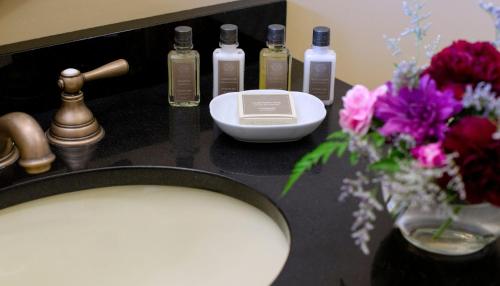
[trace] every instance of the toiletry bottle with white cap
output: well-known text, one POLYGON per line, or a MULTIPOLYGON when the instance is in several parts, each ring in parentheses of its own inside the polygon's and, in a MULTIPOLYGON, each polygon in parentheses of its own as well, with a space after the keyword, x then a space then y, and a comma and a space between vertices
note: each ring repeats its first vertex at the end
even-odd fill
POLYGON ((213 98, 223 93, 242 91, 244 87, 245 54, 243 50, 238 48, 238 26, 231 24, 225 24, 220 27, 220 48, 215 49, 213 53, 213 98))
POLYGON ((321 99, 325 105, 332 105, 334 98, 335 70, 336 66, 336 54, 330 47, 330 28, 322 26, 316 26, 313 30, 312 48, 306 50, 304 56, 303 90, 305 93, 309 93, 321 99))

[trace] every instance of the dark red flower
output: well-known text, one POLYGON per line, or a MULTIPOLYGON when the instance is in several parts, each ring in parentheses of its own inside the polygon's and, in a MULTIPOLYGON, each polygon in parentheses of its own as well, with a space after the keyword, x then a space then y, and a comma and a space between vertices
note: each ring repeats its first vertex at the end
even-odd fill
POLYGON ((481 82, 486 82, 491 83, 496 95, 500 97, 500 53, 490 42, 482 42, 470 43, 463 40, 455 42, 450 46, 433 56, 430 66, 422 74, 429 74, 436 82, 440 90, 448 89, 452 89, 457 99, 462 98, 467 85, 471 85, 474 87, 481 82))
POLYGON ((443 145, 444 149, 448 152, 456 152, 460 155, 456 160, 465 184, 466 194, 466 199, 471 203, 480 203, 486 201, 500 207, 500 140, 493 140, 493 134, 498 129, 493 122, 486 118, 475 116, 470 116, 463 118, 447 132, 443 145))

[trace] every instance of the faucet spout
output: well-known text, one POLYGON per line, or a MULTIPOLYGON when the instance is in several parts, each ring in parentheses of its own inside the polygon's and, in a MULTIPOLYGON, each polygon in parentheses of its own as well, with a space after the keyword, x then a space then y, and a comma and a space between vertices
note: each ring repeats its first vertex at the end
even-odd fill
POLYGON ((17 158, 20 157, 19 164, 24 167, 27 173, 32 174, 42 173, 50 170, 51 164, 55 158, 54 154, 51 151, 46 137, 43 131, 37 122, 28 114, 20 112, 12 112, 4 115, 0 117, 0 169, 14 163, 17 158))

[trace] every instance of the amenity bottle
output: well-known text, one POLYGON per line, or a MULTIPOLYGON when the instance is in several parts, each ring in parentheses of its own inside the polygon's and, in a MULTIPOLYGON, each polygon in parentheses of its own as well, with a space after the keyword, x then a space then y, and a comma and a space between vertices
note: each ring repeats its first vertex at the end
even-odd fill
POLYGON ((170 51, 168 55, 168 71, 169 81, 168 96, 169 104, 173 106, 182 106, 187 107, 199 105, 200 100, 199 73, 199 53, 195 50, 193 50, 192 37, 192 31, 191 27, 185 26, 179 26, 175 28, 175 39, 174 50, 170 51))
POLYGON ((244 90, 244 80, 245 58, 245 54, 243 50, 238 48, 238 26, 231 24, 225 24, 220 27, 220 48, 215 49, 213 53, 213 97, 230 92, 235 92, 244 90))
POLYGON ((291 86, 291 55, 285 44, 285 26, 278 24, 273 24, 268 26, 267 41, 267 48, 262 49, 260 53, 259 84, 259 89, 275 89, 290 90, 291 86))
POLYGON ((330 30, 328 27, 318 26, 313 29, 313 33, 312 48, 306 50, 304 56, 303 90, 305 93, 309 93, 321 99, 325 105, 332 105, 334 98, 335 68, 336 68, 336 54, 330 47, 330 30))

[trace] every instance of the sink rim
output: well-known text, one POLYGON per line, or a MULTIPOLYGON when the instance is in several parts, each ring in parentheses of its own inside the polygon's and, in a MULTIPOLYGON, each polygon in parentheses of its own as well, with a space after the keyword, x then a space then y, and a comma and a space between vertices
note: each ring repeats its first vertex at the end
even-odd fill
POLYGON ((0 189, 0 210, 27 202, 51 196, 90 189, 116 186, 139 185, 156 185, 190 187, 218 193, 243 201, 261 210, 275 222, 283 233, 291 246, 292 238, 290 224, 282 209, 266 194, 259 191, 238 180, 223 175, 201 170, 179 167, 155 166, 119 166, 115 167, 96 168, 49 175, 35 178, 5 187, 0 189), (136 176, 120 176, 120 172, 137 172, 136 176), (103 176, 98 180, 79 180, 90 176, 103 176), (173 180, 171 176, 165 176, 165 172, 181 175, 173 180), (67 180, 73 180, 68 184, 67 180))
POLYGON ((289 245, 289 252, 284 264, 276 276, 272 283, 278 279, 285 270, 292 254, 292 247, 293 243, 291 226, 283 211, 268 195, 259 191, 236 179, 206 171, 179 167, 155 166, 117 166, 115 167, 96 168, 49 175, 35 178, 2 188, 0 188, 0 210, 27 202, 52 196, 91 189, 116 186, 145 185, 178 186, 200 189, 204 191, 210 191, 231 197, 249 204, 262 211, 273 220, 285 236, 289 245), (127 172, 135 176, 122 175, 127 172))

